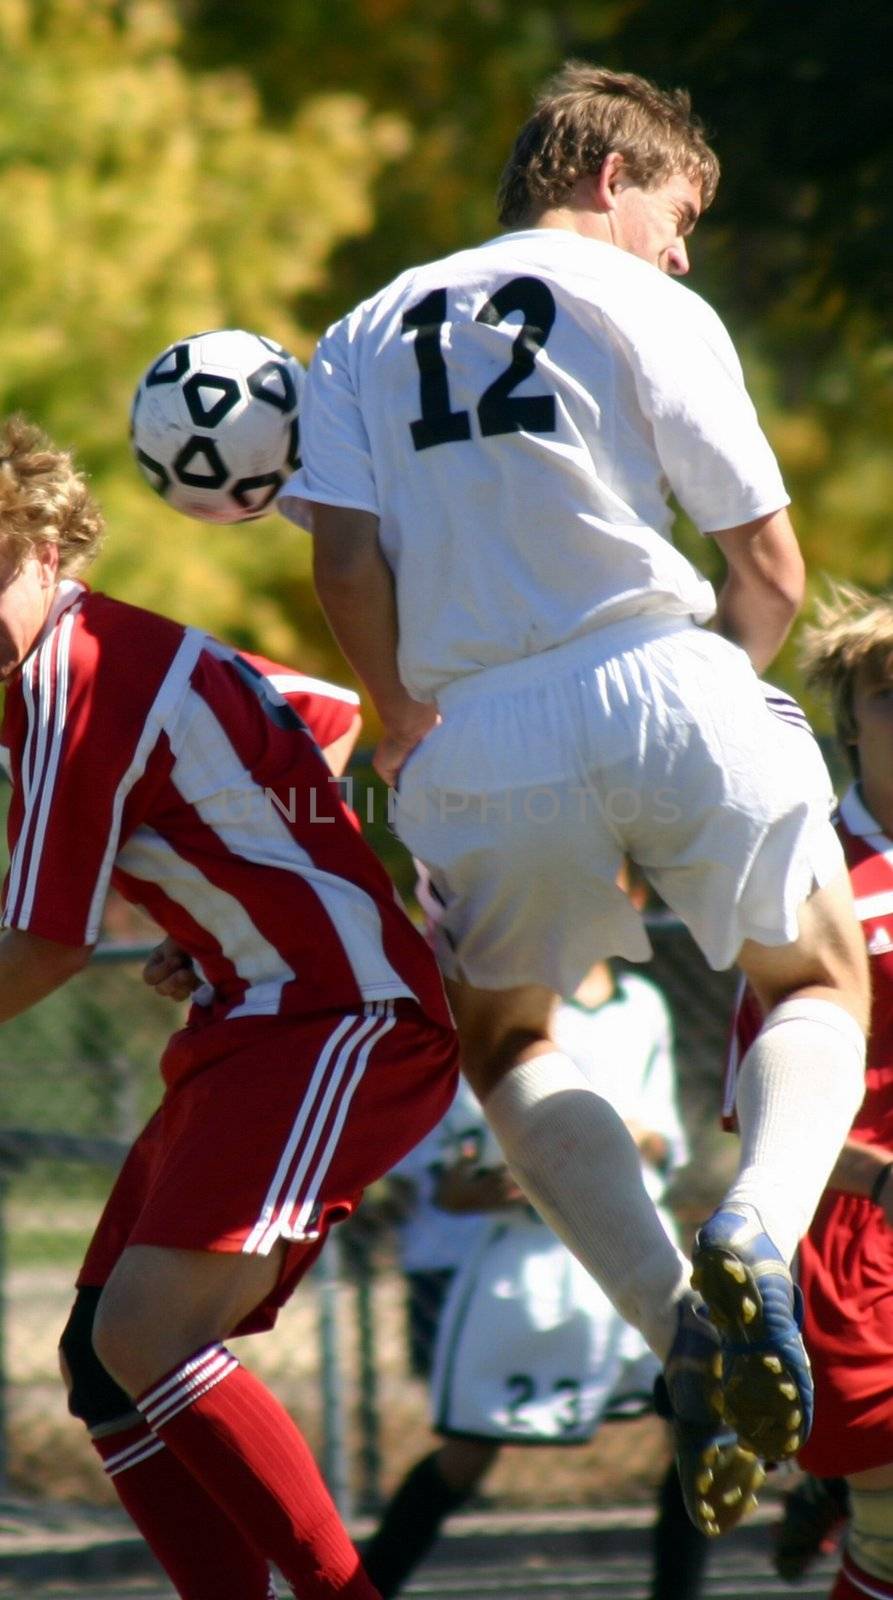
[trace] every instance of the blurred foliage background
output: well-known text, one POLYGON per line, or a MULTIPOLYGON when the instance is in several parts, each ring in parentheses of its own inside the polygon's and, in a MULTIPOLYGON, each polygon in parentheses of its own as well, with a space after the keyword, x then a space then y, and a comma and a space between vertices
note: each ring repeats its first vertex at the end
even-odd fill
MULTIPOLYGON (((345 680, 348 676, 312 601, 307 540, 275 516, 241 531, 189 523, 153 497, 131 463, 126 433, 132 388, 145 365, 167 342, 199 327, 246 325, 279 339, 305 361, 324 325, 405 265, 493 234, 496 178, 538 84, 570 54, 644 72, 665 85, 687 85, 724 165, 718 200, 696 234, 691 284, 715 304, 737 340, 764 423, 782 460, 814 583, 823 572, 885 587, 893 576, 889 522, 893 490, 891 194, 893 190, 893 11, 868 0, 548 0, 208 0, 0 0, 0 279, 3 285, 0 366, 3 411, 22 407, 79 452, 107 509, 112 532, 95 579, 114 594, 205 624, 224 636, 345 680)), ((712 547, 683 527, 681 541, 709 573, 712 547)), ((776 675, 797 687, 790 649, 776 675)))
MULTIPOLYGON (((278 339, 306 362, 324 325, 404 267, 494 234, 496 179, 538 85, 570 55, 648 74, 665 86, 687 85, 723 164, 719 197, 695 234, 691 285, 715 305, 736 339, 762 420, 783 464, 814 587, 825 573, 880 588, 893 584, 893 216, 893 9, 871 0, 494 0, 0 0, 0 409, 26 411, 85 462, 109 517, 110 535, 94 581, 115 595, 209 627, 223 637, 347 683, 351 680, 313 600, 307 538, 275 515, 239 530, 193 523, 166 508, 137 473, 127 444, 130 401, 139 374, 162 347, 198 328, 246 326, 278 339)), ((141 988, 134 971, 96 967, 5 1031, 0 1069, 0 1124, 131 1135, 158 1092, 153 1062, 178 1013, 141 988)), ((58 1249, 64 1220, 86 1227, 81 1211, 35 1165, 22 1175, 23 1255, 58 1249)), ((356 769, 358 811, 404 891, 412 872, 386 826, 386 801, 365 760, 356 769)), ((700 1107, 710 1123, 726 1001, 689 1008, 706 1038, 709 1011, 719 1026, 700 1107)), ((115 939, 153 935, 112 900, 105 932, 115 939)), ((683 526, 679 541, 713 577, 711 545, 683 526)), ((772 674, 797 693, 793 648, 789 646, 772 674)), ((705 1182, 718 1168, 702 1139, 696 1169, 705 1182)), ((86 1170, 90 1218, 97 1174, 86 1170)), ((694 1051, 681 1053, 691 1089, 694 1051)))

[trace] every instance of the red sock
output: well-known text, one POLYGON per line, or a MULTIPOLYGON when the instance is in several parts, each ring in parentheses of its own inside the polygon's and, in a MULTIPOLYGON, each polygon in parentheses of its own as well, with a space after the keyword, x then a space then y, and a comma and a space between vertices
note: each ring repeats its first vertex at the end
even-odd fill
POLYGON ((304 1600, 380 1600, 377 1592, 367 1577, 309 1449, 297 1427, 274 1396, 219 1343, 202 1348, 140 1397, 137 1403, 148 1424, 216 1500, 238 1527, 278 1568, 304 1600))
POLYGON ((829 1600, 887 1600, 887 1597, 893 1597, 893 1583, 866 1573, 859 1568, 847 1551, 844 1557, 833 1588, 829 1596, 829 1600))
POLYGON ((250 1544, 199 1482, 141 1420, 133 1426, 92 1440, 123 1506, 170 1577, 182 1600, 275 1600, 268 1562, 256 1547, 250 1544))

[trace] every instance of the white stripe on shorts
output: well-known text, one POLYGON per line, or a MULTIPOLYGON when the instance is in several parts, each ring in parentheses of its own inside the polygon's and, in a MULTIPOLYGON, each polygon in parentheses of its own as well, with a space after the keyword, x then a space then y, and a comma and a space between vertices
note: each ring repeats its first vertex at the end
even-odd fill
POLYGON ((372 1047, 394 1026, 393 1001, 368 1003, 363 1014, 343 1017, 325 1044, 316 1063, 307 1092, 301 1102, 261 1210, 260 1217, 242 1247, 243 1253, 268 1254, 278 1238, 314 1237, 303 1232, 314 1207, 320 1182, 329 1166, 354 1093, 366 1067, 372 1047), (323 1144, 324 1132, 336 1101, 337 1105, 331 1130, 323 1144), (294 1210, 300 1204, 298 1222, 289 1221, 294 1210), (306 1178, 312 1166, 312 1178, 306 1178))
MULTIPOLYGON (((365 1072, 371 1052, 380 1039, 394 1027, 396 1020, 393 1014, 393 1001, 385 1003, 387 1013, 376 1030, 362 1044, 349 1081, 345 1086, 328 1138, 317 1165, 305 1186, 305 1194, 297 1219, 282 1228, 283 1236, 301 1238, 317 1204, 321 1184, 329 1167, 349 1111, 354 1092, 365 1072)), ((297 1185, 290 1196, 294 1204, 297 1198, 297 1185)))

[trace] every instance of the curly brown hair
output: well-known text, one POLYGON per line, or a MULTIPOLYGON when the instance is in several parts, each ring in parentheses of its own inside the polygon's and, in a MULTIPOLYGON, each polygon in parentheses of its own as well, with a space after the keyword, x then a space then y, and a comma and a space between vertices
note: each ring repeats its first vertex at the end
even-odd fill
POLYGON ((702 209, 714 199, 719 177, 719 161, 707 143, 702 124, 691 112, 690 96, 683 89, 662 90, 647 79, 571 60, 546 84, 537 99, 533 113, 519 133, 498 187, 499 222, 508 227, 524 226, 545 208, 564 204, 580 177, 598 174, 609 152, 620 153, 633 182, 646 189, 681 171, 700 183, 702 209))
POLYGON ((874 594, 850 583, 829 582, 827 596, 816 603, 814 623, 804 629, 800 644, 799 657, 807 685, 815 691, 824 693, 829 699, 837 737, 854 771, 858 776, 858 754, 853 744, 858 732, 854 708, 854 698, 857 682, 880 685, 893 682, 893 593, 874 594))
POLYGON ((85 567, 96 555, 105 529, 102 514, 69 452, 59 449, 43 430, 18 413, 0 422, 0 542, 18 567, 34 549, 51 543, 59 549, 59 576, 70 576, 85 567))

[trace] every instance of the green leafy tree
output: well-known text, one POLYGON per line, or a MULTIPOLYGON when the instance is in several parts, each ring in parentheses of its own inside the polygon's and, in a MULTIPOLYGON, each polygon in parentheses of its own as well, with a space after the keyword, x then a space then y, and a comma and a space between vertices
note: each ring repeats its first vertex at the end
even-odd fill
POLYGON ((321 666, 335 656, 309 589, 307 541, 276 516, 243 529, 222 530, 190 521, 167 509, 147 488, 130 458, 127 436, 130 404, 137 376, 162 347, 198 327, 245 326, 273 336, 306 360, 314 337, 295 312, 297 298, 322 283, 332 247, 372 225, 370 187, 379 167, 401 149, 406 134, 398 117, 370 114, 362 97, 340 89, 307 97, 279 127, 266 125, 257 94, 246 74, 230 69, 189 72, 179 59, 180 23, 166 0, 0 0, 0 203, 7 221, 0 235, 4 312, 0 332, 0 399, 4 412, 22 408, 88 463, 113 529, 95 578, 119 596, 200 622, 236 641, 321 666))

